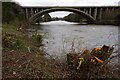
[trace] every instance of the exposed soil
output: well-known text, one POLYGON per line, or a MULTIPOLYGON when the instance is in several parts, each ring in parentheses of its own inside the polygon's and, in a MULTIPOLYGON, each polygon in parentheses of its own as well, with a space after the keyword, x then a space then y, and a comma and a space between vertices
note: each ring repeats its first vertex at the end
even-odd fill
POLYGON ((33 78, 48 79, 65 79, 74 80, 76 78, 108 78, 112 79, 115 78, 119 78, 118 72, 116 68, 116 70, 112 70, 114 69, 114 66, 106 66, 100 70, 99 71, 99 67, 92 68, 91 66, 91 71, 89 72, 88 73, 86 69, 84 70, 77 70, 69 69, 67 64, 65 60, 64 63, 61 63, 58 59, 58 61, 52 58, 51 59, 47 59, 44 55, 45 55, 45 53, 41 51, 43 50, 39 50, 39 48, 36 42, 32 39, 27 36, 23 30, 23 32, 19 31, 17 31, 13 30, 13 31, 8 31, 7 28, 2 32, 6 34, 13 34, 13 32, 14 31, 14 35, 15 35, 21 38, 21 40, 27 44, 27 46, 31 46, 31 53, 29 53, 27 49, 23 50, 24 49, 18 50, 14 50, 10 48, 4 47, 3 46, 2 55, 2 75, 3 79, 10 78, 25 78, 29 79, 33 78))
POLYGON ((79 73, 79 71, 75 72, 77 71, 72 69, 67 69, 67 67, 65 63, 61 63, 57 61, 56 61, 53 59, 47 59, 43 56, 37 54, 26 52, 22 52, 18 50, 3 50, 3 55, 1 56, 3 56, 2 60, 3 58, 2 64, 3 62, 2 67, 3 73, 2 73, 3 78, 28 78, 26 79, 32 78, 49 79, 65 79, 63 78, 67 79, 71 78, 72 79, 79 78, 83 77, 81 78, 89 78, 87 77, 94 78, 119 78, 118 71, 116 70, 112 71, 113 67, 112 66, 108 66, 104 67, 105 68, 99 71, 97 74, 95 71, 100 69, 96 68, 92 68, 91 72, 93 73, 87 72, 84 70, 79 73))
POLYGON ((55 62, 57 61, 50 59, 52 60, 49 60, 45 58, 44 57, 37 54, 25 52, 23 52, 16 50, 3 50, 3 56, 2 54, 3 58, 2 57, 3 61, 3 68, 2 66, 3 72, 3 78, 55 78, 53 77, 62 78, 64 76, 65 78, 65 72, 66 74, 65 67, 61 65, 63 65, 64 64, 59 64, 55 62))

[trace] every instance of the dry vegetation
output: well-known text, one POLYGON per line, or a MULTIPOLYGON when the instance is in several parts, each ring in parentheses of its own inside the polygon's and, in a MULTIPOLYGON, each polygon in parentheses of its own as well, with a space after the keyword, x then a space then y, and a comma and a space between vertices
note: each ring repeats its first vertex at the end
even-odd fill
MULTIPOLYGON (((116 56, 108 58, 102 63, 95 65, 97 64, 90 63, 90 59, 92 59, 89 57, 90 52, 87 50, 83 51, 85 52, 81 54, 79 53, 80 56, 77 56, 76 58, 69 59, 72 60, 76 59, 72 65, 74 68, 69 67, 69 65, 67 61, 63 61, 65 62, 63 63, 58 60, 56 60, 53 58, 48 59, 43 55, 46 55, 45 51, 39 50, 38 44, 38 40, 34 40, 37 38, 31 38, 26 35, 24 31, 24 30, 19 31, 13 26, 12 25, 11 29, 6 28, 11 25, 2 25, 4 26, 3 31, 3 65, 2 67, 3 71, 2 76, 3 74, 3 79, 10 78, 27 78, 31 79, 32 78, 49 79, 53 80, 60 79, 68 79, 83 78, 87 79, 92 78, 105 78, 110 79, 119 78, 118 71, 119 70, 115 68, 120 66, 116 65, 110 65, 107 63, 111 60, 108 60, 116 57, 116 56), (77 63, 80 62, 77 57, 81 57, 86 59, 86 62, 84 66, 82 65, 81 65, 78 70, 77 68, 79 64, 77 63), (31 52, 28 51, 28 45, 30 48, 31 52), (8 43, 11 42, 12 40, 12 43, 8 43), (5 43, 8 42, 7 44, 5 43), (74 65, 75 63, 75 67, 74 65)), ((71 46, 74 47, 74 41, 71 46)), ((70 53, 73 54, 75 53, 70 53)), ((74 48, 70 48, 72 49, 74 48)))

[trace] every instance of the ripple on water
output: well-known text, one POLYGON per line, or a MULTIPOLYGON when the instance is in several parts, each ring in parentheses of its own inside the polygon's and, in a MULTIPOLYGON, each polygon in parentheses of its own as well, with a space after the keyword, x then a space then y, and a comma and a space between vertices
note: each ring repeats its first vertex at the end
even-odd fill
MULTIPOLYGON (((55 56, 60 57, 60 56, 65 57, 66 53, 69 53, 70 51, 73 39, 75 37, 74 47, 76 50, 78 52, 85 49, 91 49, 95 47, 100 47, 105 44, 110 45, 117 44, 118 42, 118 28, 117 26, 105 25, 75 25, 79 23, 74 23, 63 21, 51 21, 53 22, 49 22, 41 23, 40 29, 37 30, 37 33, 41 33, 41 32, 47 36, 43 38, 43 43, 45 43, 45 50, 48 54, 53 55, 55 54, 55 56), (78 50, 78 46, 79 44, 79 48, 78 50), (45 42, 47 41, 48 43, 45 42)), ((115 49, 117 49, 116 47, 115 49)))

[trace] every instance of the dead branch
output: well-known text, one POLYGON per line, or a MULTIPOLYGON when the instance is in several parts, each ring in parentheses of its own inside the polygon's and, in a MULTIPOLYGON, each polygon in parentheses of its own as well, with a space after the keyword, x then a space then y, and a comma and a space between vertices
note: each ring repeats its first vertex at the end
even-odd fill
POLYGON ((16 62, 16 63, 21 59, 27 55, 25 54, 26 55, 22 55, 16 62))
POLYGON ((120 56, 120 54, 113 56, 106 60, 101 67, 101 70, 104 66, 105 68, 105 65, 113 59, 113 58, 118 57, 120 56))
POLYGON ((32 60, 29 60, 25 62, 18 67, 19 68, 23 65, 32 61, 34 59, 30 59, 32 60))

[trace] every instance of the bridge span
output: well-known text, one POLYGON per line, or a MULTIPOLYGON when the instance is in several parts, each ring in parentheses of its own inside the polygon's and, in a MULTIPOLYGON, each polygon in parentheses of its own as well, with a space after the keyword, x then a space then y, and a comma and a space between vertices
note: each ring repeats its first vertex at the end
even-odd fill
POLYGON ((39 18, 41 16, 47 13, 48 13, 56 11, 68 11, 72 12, 77 13, 85 17, 88 21, 88 22, 92 23, 96 23, 94 22, 101 20, 102 16, 102 14, 103 12, 108 13, 111 11, 114 11, 118 9, 119 7, 120 9, 120 6, 48 6, 44 7, 36 6, 32 7, 34 6, 29 6, 25 7, 25 5, 23 8, 27 19, 31 22, 36 22, 39 18))

